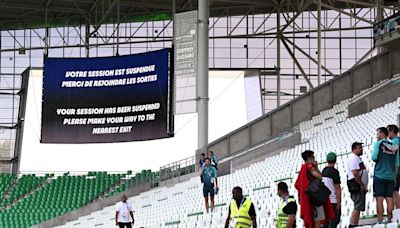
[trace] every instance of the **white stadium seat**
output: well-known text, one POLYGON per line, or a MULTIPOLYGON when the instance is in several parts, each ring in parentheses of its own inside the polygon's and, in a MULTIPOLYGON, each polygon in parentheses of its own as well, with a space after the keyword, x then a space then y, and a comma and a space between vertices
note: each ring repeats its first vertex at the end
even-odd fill
MULTIPOLYGON (((390 81, 383 81, 371 89, 363 91, 352 98, 341 102, 330 109, 322 112, 310 120, 300 123, 299 128, 302 135, 302 143, 292 148, 286 150, 277 155, 269 157, 262 161, 228 175, 219 177, 220 193, 215 197, 216 203, 215 212, 207 214, 204 209, 204 202, 202 196, 202 186, 200 180, 197 176, 188 181, 177 184, 171 187, 156 188, 129 199, 134 208, 136 220, 134 227, 222 227, 225 222, 231 197, 231 191, 234 186, 241 186, 246 194, 254 203, 258 217, 259 227, 274 227, 274 220, 280 201, 277 195, 276 185, 279 180, 288 182, 290 193, 297 198, 297 194, 293 186, 302 162, 300 154, 306 149, 314 150, 318 162, 324 162, 326 154, 332 151, 338 153, 337 164, 342 182, 343 201, 342 208, 341 227, 347 227, 353 206, 346 184, 346 162, 352 142, 357 141, 364 142, 364 154, 362 158, 368 169, 370 179, 373 174, 373 163, 371 159, 372 144, 375 140, 375 131, 377 127, 397 123, 397 117, 400 113, 400 99, 368 113, 351 118, 347 118, 349 105, 386 84, 390 81)), ((95 212, 90 215, 81 217, 77 220, 69 222, 60 227, 112 227, 114 223, 114 207, 110 206, 95 212)), ((368 188, 366 211, 362 215, 372 215, 376 214, 375 202, 372 196, 372 181, 369 181, 368 188)), ((400 210, 394 210, 393 223, 388 224, 387 228, 396 227, 400 219, 400 210)), ((297 224, 300 228, 302 223, 298 212, 297 217, 297 224)), ((381 224, 373 226, 375 228, 385 228, 381 224)))

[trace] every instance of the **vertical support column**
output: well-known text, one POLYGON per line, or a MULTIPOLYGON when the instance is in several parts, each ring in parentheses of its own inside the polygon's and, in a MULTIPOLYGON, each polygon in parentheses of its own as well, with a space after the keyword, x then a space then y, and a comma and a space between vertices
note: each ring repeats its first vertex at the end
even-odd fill
POLYGON ((339 19, 339 67, 340 71, 339 74, 342 74, 342 19, 341 14, 340 12, 339 19))
POLYGON ((17 175, 19 174, 20 169, 21 155, 22 145, 24 126, 25 115, 28 86, 30 70, 30 68, 27 68, 21 75, 21 89, 19 92, 20 101, 18 113, 18 123, 15 129, 16 129, 15 147, 14 150, 14 158, 12 162, 12 174, 17 175))
POLYGON ((116 56, 119 56, 119 37, 120 21, 120 0, 118 0, 117 3, 117 32, 116 30, 117 34, 117 39, 116 50, 117 48, 116 52, 116 56))
POLYGON ((321 0, 318 0, 317 18, 318 23, 317 26, 318 35, 317 44, 318 63, 317 74, 318 86, 320 85, 321 81, 321 0))
POLYGON ((198 148, 201 149, 205 147, 208 143, 208 100, 209 102, 208 93, 208 75, 209 71, 208 62, 208 30, 209 8, 209 0, 198 0, 198 60, 197 91, 198 126, 198 148))
POLYGON ((280 25, 281 27, 280 20, 281 7, 280 2, 277 9, 277 15, 276 13, 277 21, 277 70, 276 68, 277 76, 277 107, 281 106, 280 105, 281 97, 281 79, 280 75, 281 63, 281 30, 280 25))
POLYGON ((45 39, 44 37, 45 47, 44 54, 47 58, 48 57, 49 41, 49 36, 48 19, 48 6, 46 6, 45 13, 45 39))
MULTIPOLYGON (((384 17, 382 5, 384 2, 384 0, 376 0, 376 12, 377 10, 376 15, 375 22, 378 22, 384 19, 384 17)), ((379 46, 381 47, 377 47, 377 54, 379 54, 383 51, 383 47, 379 46)))
POLYGON ((376 20, 377 22, 383 20, 384 16, 383 15, 383 10, 382 5, 384 0, 376 0, 376 9, 377 7, 376 11, 377 9, 376 20))
POLYGON ((90 54, 88 53, 90 53, 89 49, 90 35, 90 19, 88 18, 86 19, 85 28, 85 49, 86 51, 85 56, 88 58, 90 54))
POLYGON ((172 7, 172 17, 174 21, 176 10, 176 0, 173 0, 172 7))

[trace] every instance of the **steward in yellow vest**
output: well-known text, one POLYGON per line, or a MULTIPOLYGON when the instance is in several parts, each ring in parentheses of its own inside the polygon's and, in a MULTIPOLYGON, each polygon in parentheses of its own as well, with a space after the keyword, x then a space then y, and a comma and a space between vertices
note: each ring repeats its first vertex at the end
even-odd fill
POLYGON ((255 209, 253 203, 248 199, 243 197, 242 190, 240 187, 235 187, 233 190, 233 199, 230 204, 229 209, 229 214, 225 224, 225 228, 251 228, 249 227, 257 228, 256 217, 255 209))
POLYGON ((291 196, 289 196, 288 191, 288 187, 286 183, 281 181, 278 185, 278 194, 283 200, 280 205, 278 210, 276 220, 275 218, 276 227, 279 228, 292 228, 296 227, 296 221, 295 221, 297 209, 297 204, 295 199, 291 196))

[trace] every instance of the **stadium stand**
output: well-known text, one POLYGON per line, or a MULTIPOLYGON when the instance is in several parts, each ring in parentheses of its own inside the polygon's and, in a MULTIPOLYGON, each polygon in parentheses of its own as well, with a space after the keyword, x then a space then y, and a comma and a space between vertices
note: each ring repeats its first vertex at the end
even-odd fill
POLYGON ((18 179, 18 182, 17 182, 15 187, 11 188, 10 192, 6 195, 3 195, 3 199, 0 206, 5 207, 10 206, 12 203, 30 192, 37 187, 44 183, 50 175, 46 175, 42 177, 38 177, 33 174, 28 174, 30 175, 24 175, 18 179))
MULTIPOLYGON (((240 185, 255 204, 258 215, 257 219, 260 227, 272 227, 279 199, 276 195, 276 182, 285 181, 289 184, 291 194, 296 195, 293 184, 297 172, 302 162, 299 154, 306 149, 314 150, 322 169, 325 156, 329 151, 335 151, 338 155, 337 165, 343 181, 345 177, 345 162, 350 152, 349 147, 354 140, 364 142, 364 161, 371 171, 372 165, 370 154, 376 127, 396 123, 399 112, 400 99, 368 113, 348 118, 348 110, 350 105, 392 82, 398 82, 399 76, 383 81, 370 89, 364 90, 350 99, 344 100, 330 109, 321 112, 310 120, 301 122, 299 128, 302 135, 302 143, 291 149, 281 151, 279 155, 268 157, 264 161, 253 164, 249 167, 238 170, 232 174, 219 177, 220 192, 216 199, 216 208, 214 212, 209 214, 204 213, 201 191, 202 186, 197 177, 170 187, 160 187, 128 199, 133 204, 137 221, 135 227, 220 227, 226 218, 228 205, 231 198, 231 190, 235 185, 240 185)), ((138 184, 160 178, 159 174, 146 170, 139 173, 109 174, 105 172, 90 172, 84 175, 73 175, 66 173, 61 176, 47 174, 43 176, 23 175, 18 178, 8 174, 0 174, 0 193, 1 197, 0 206, 0 223, 6 227, 28 227, 59 216, 95 201, 118 194, 138 184)), ((110 206, 73 221, 67 223, 62 227, 109 227, 114 225, 114 206, 110 206)), ((376 213, 375 204, 371 193, 367 195, 367 210, 363 214, 364 218, 374 217, 376 213)), ((343 204, 341 226, 345 228, 349 223, 349 218, 352 208, 351 204, 343 204)), ((348 201, 350 197, 345 185, 342 185, 344 200, 348 201)), ((372 193, 372 180, 367 188, 372 193)), ((301 225, 301 219, 297 219, 298 225, 301 225)), ((374 173, 370 172, 370 179, 374 173)))
POLYGON ((70 175, 68 172, 61 176, 56 176, 53 174, 46 174, 43 176, 27 175, 23 175, 19 178, 5 174, 1 174, 0 190, 2 196, 2 200, 1 204, 3 208, 0 211, 0 221, 1 227, 28 227, 58 216, 83 206, 98 199, 116 194, 144 181, 149 181, 153 175, 150 170, 145 170, 140 173, 132 174, 131 170, 124 174, 109 174, 105 172, 90 172, 85 175, 70 175), (13 179, 17 182, 13 186, 13 179))
MULTIPOLYGON (((373 168, 371 157, 372 146, 375 139, 375 128, 398 122, 397 118, 400 113, 400 98, 370 112, 347 119, 347 109, 351 103, 394 81, 399 81, 397 76, 391 80, 387 80, 375 85, 372 89, 364 90, 350 99, 345 100, 331 109, 322 112, 308 121, 302 122, 299 127, 303 136, 303 143, 293 148, 283 151, 278 155, 268 157, 264 161, 253 164, 250 167, 238 170, 232 174, 219 177, 220 193, 216 197, 216 207, 213 213, 206 214, 203 209, 202 186, 198 177, 194 177, 188 181, 177 184, 171 187, 156 188, 127 200, 134 206, 136 221, 135 227, 221 227, 225 221, 233 187, 239 185, 256 206, 257 216, 259 227, 274 227, 274 218, 280 200, 276 192, 276 185, 280 180, 289 183, 289 192, 297 197, 293 184, 302 162, 300 155, 305 149, 310 149, 316 152, 316 158, 319 162, 321 168, 325 166, 325 155, 331 151, 338 153, 337 166, 341 176, 344 202, 351 202, 349 193, 344 182, 346 175, 345 166, 350 150, 351 142, 360 141, 364 143, 364 151, 363 160, 369 170, 369 175, 372 180, 373 168)), ((111 206, 81 217, 77 220, 66 223, 63 227, 109 227, 114 225, 115 207, 111 206)), ((374 218, 376 214, 376 209, 372 194, 372 181, 369 181, 366 210, 363 214, 363 219, 374 218)), ((343 203, 342 208, 341 227, 348 226, 353 203, 343 203)), ((298 217, 297 224, 301 228, 302 220, 298 217)), ((389 224, 393 226, 397 224, 389 224)))
MULTIPOLYGON (((219 227, 223 224, 227 214, 227 209, 231 196, 231 190, 235 185, 240 185, 256 206, 260 227, 272 227, 279 199, 276 195, 276 182, 285 181, 289 184, 291 193, 297 195, 292 185, 301 163, 300 153, 306 149, 314 150, 322 168, 325 155, 330 151, 334 151, 339 155, 337 165, 343 180, 345 179, 345 162, 349 153, 350 144, 354 141, 363 141, 365 148, 365 164, 372 170, 370 155, 375 129, 379 126, 396 123, 399 112, 400 99, 368 113, 348 118, 350 105, 391 83, 399 82, 399 75, 389 80, 385 80, 334 106, 330 109, 321 112, 309 120, 301 122, 298 127, 302 136, 302 143, 291 149, 282 150, 278 155, 268 157, 264 161, 253 164, 249 167, 238 170, 232 174, 219 177, 220 192, 216 199, 216 211, 211 214, 204 213, 201 192, 202 185, 197 177, 170 187, 160 187, 128 199, 133 203, 137 222, 136 227, 219 227)), ((46 221, 75 210, 97 200, 116 195, 144 182, 150 182, 157 179, 163 181, 159 173, 154 173, 149 170, 145 170, 140 173, 109 174, 105 172, 90 172, 84 175, 73 175, 66 173, 60 177, 50 173, 40 177, 32 174, 18 177, 6 174, 0 175, 0 207, 0 223, 6 227, 28 227, 46 221)), ((114 206, 110 206, 65 224, 64 227, 109 227, 114 225, 114 206)), ((371 193, 367 199, 367 211, 363 214, 364 218, 374 217, 376 213, 375 205, 371 193)), ((348 226, 351 209, 351 204, 344 204, 342 211, 342 227, 348 226)), ((342 185, 344 199, 349 201, 349 195, 345 185, 342 185)), ((372 181, 367 188, 372 192, 372 181)), ((298 225, 301 225, 301 220, 297 219, 298 225)), ((188 167, 191 173, 194 167, 188 167)), ((372 179, 373 172, 369 172, 372 179)))
POLYGON ((15 178, 16 177, 10 174, 6 174, 0 173, 0 199, 4 199, 4 195, 10 186, 13 181, 14 181, 15 178))

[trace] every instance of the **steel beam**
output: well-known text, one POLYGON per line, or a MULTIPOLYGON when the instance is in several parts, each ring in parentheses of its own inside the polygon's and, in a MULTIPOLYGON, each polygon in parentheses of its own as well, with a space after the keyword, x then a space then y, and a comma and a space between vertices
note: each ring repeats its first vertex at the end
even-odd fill
POLYGON ((298 68, 303 76, 307 83, 311 89, 315 87, 312 84, 312 83, 306 74, 300 63, 299 63, 297 59, 293 53, 290 49, 285 40, 283 39, 282 38, 282 42, 284 45, 289 54, 292 58, 298 68))
POLYGON ((318 75, 317 80, 317 85, 319 86, 321 83, 321 0, 317 0, 317 37, 318 37, 317 42, 317 59, 318 63, 317 74, 318 75))
MULTIPOLYGON (((372 25, 374 23, 370 21, 356 15, 348 12, 344 10, 334 7, 324 3, 321 3, 321 5, 325 8, 336 11, 338 12, 346 15, 357 19, 365 22, 372 25)), ((321 1, 322 0, 318 0, 316 1, 317 3, 321 1)))
MULTIPOLYGON (((316 60, 311 56, 299 47, 293 42, 288 38, 287 37, 283 37, 285 40, 286 41, 298 50, 304 55, 316 64, 318 64, 318 61, 316 60)), ((325 70, 327 72, 332 76, 335 76, 335 74, 333 74, 330 70, 325 67, 326 66, 321 65, 321 68, 325 70)))
POLYGON ((95 33, 97 32, 97 31, 105 20, 107 19, 113 9, 117 4, 117 2, 120 0, 114 0, 110 5, 109 7, 99 22, 96 26, 94 30, 90 33, 90 37, 91 36, 95 33))

